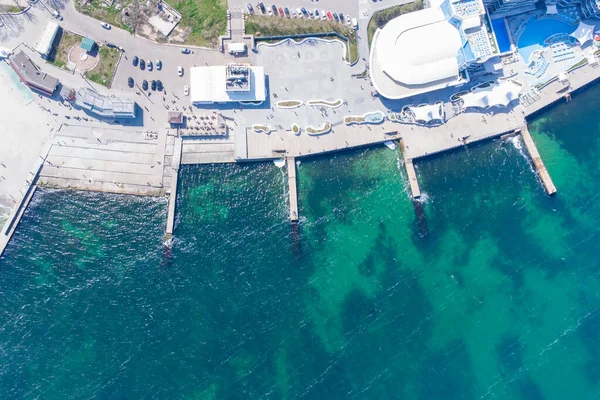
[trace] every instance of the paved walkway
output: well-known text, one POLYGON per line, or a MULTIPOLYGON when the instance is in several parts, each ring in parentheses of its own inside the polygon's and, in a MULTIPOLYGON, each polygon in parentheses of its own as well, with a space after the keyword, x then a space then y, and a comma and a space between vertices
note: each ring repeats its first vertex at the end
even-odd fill
POLYGON ((39 186, 55 187, 141 195, 162 196, 169 187, 171 182, 170 178, 171 168, 165 168, 165 165, 170 166, 173 153, 174 136, 167 136, 166 130, 157 131, 155 138, 142 131, 126 131, 114 129, 91 128, 86 126, 63 126, 56 133, 46 161, 40 174, 39 186))

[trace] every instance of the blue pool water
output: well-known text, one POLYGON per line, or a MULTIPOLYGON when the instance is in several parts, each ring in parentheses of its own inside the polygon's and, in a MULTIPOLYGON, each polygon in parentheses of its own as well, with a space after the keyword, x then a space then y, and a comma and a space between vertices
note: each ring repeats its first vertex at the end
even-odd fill
POLYGON ((541 18, 543 19, 536 20, 528 24, 518 40, 519 53, 528 64, 531 54, 536 50, 542 49, 544 46, 544 41, 552 35, 560 33, 570 33, 574 31, 576 27, 564 21, 554 18, 541 18))
POLYGON ((499 18, 501 19, 496 19, 491 21, 492 25, 498 44, 499 52, 502 53, 508 52, 510 49, 510 44, 511 46, 509 35, 503 18, 499 18))

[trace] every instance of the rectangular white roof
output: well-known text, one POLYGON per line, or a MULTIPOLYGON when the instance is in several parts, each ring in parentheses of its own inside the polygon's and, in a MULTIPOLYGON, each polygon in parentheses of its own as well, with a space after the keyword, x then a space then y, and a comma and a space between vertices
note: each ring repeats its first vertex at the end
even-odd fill
POLYGON ((226 91, 226 66, 205 66, 203 67, 194 67, 190 68, 190 99, 193 104, 204 104, 234 102, 263 102, 266 98, 266 92, 264 68, 260 66, 250 66, 250 90, 246 91, 226 91))
POLYGON ((55 21, 49 21, 45 29, 40 38, 37 42, 36 46, 36 50, 42 57, 46 57, 50 52, 53 42, 58 31, 59 27, 58 23, 55 21))

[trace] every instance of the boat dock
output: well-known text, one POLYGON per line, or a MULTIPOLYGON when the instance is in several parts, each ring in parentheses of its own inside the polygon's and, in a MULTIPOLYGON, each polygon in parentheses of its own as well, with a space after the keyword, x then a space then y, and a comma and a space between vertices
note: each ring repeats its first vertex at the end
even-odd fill
POLYGON ((522 127, 520 133, 526 148, 532 160, 536 170, 546 191, 548 195, 554 195, 557 191, 545 166, 540 156, 536 146, 528 130, 528 128, 526 125, 522 127))
POLYGON ((296 167, 295 157, 288 157, 287 160, 288 182, 289 186, 290 210, 290 220, 293 222, 297 222, 299 218, 298 217, 298 201, 297 190, 296 167))
POLYGON ((172 237, 174 230, 174 225, 176 206, 178 183, 178 172, 180 167, 182 155, 182 141, 181 137, 176 137, 173 150, 173 156, 171 162, 171 174, 170 179, 171 179, 168 210, 166 232, 167 240, 172 237))
POLYGON ((420 198, 421 194, 417 178, 416 173, 412 159, 405 159, 404 163, 410 187, 412 198, 416 199, 420 198))

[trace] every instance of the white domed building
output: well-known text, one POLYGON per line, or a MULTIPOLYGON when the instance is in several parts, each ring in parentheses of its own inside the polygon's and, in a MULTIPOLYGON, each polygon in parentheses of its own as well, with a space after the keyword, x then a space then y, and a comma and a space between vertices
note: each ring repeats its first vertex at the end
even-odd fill
POLYGON ((381 96, 391 99, 400 99, 448 87, 460 85, 470 80, 466 69, 476 63, 485 62, 497 52, 491 42, 492 32, 487 30, 485 8, 481 0, 464 0, 458 1, 444 0, 430 8, 402 15, 388 22, 383 28, 376 31, 372 41, 370 59, 370 75, 374 86, 381 96))

